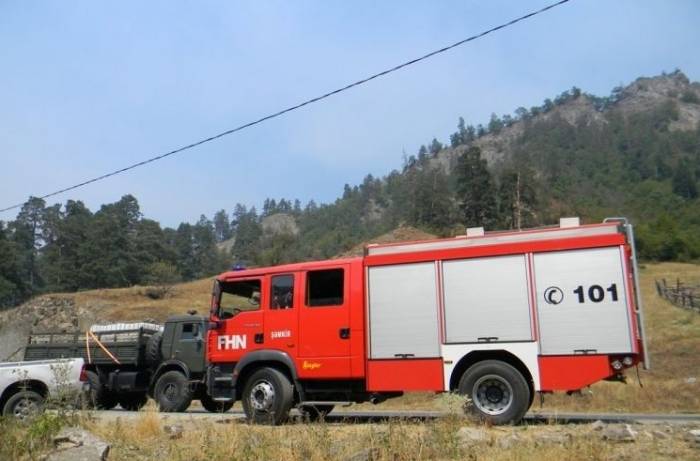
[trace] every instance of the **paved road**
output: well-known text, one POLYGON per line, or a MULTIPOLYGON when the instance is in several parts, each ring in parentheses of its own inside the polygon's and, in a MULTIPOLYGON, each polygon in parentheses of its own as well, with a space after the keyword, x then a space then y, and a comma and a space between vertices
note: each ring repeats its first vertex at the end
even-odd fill
MULTIPOLYGON (((700 414, 625 414, 603 413, 571 413, 531 412, 526 415, 525 420, 531 423, 588 423, 600 420, 609 423, 624 422, 628 423, 655 424, 659 423, 674 424, 700 423, 700 414)), ((339 409, 326 417, 326 423, 375 423, 390 419, 430 420, 445 417, 448 413, 436 411, 354 411, 339 409)), ((200 409, 192 409, 184 413, 163 413, 159 414, 164 421, 174 422, 207 419, 218 421, 241 421, 245 418, 241 410, 234 410, 221 414, 213 414, 200 409)), ((96 411, 91 413, 97 418, 105 421, 137 418, 139 413, 117 409, 106 411, 96 411)))

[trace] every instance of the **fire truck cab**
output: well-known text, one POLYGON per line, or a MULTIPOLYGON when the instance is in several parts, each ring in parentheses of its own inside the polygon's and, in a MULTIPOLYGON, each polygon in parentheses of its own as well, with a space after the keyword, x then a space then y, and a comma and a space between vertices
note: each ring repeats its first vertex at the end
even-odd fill
POLYGON ((226 272, 217 277, 213 291, 207 349, 207 389, 214 401, 241 400, 249 421, 278 424, 286 420, 293 406, 313 420, 329 412, 335 405, 369 401, 376 403, 411 391, 456 392, 471 398, 470 412, 495 424, 519 422, 530 406, 536 392, 575 391, 601 380, 620 378, 624 370, 647 360, 632 227, 625 219, 609 219, 600 224, 582 225, 575 219, 562 219, 559 226, 525 231, 484 233, 482 229, 469 229, 465 237, 367 246, 363 257, 312 262, 226 272))

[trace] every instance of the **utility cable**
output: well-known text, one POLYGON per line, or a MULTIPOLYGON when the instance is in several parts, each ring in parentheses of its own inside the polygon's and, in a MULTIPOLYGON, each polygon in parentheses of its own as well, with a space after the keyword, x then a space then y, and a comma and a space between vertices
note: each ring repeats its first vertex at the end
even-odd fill
MULTIPOLYGON (((237 132, 317 102, 366 83, 427 59, 515 24, 545 12, 570 1, 571 0, 561 0, 557 2, 484 31, 424 55, 367 77, 347 85, 279 111, 220 133, 162 154, 82 182, 38 197, 44 199, 76 189, 168 157, 237 132)), ((0 213, 21 207, 24 203, 20 203, 0 209, 0 213)))

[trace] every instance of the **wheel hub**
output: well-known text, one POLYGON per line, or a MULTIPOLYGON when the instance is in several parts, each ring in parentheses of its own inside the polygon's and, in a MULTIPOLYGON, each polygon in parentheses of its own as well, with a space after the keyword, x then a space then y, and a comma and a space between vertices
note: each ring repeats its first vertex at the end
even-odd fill
POLYGON ((178 393, 176 384, 168 383, 165 387, 163 394, 167 400, 173 402, 176 398, 178 393))
POLYGON ((37 403, 30 399, 22 399, 15 405, 13 413, 15 417, 20 420, 26 419, 37 413, 38 408, 37 403))
POLYGON ((503 377, 496 375, 487 375, 481 377, 475 382, 472 393, 474 403, 478 409, 487 414, 492 415, 499 415, 507 411, 513 403, 513 391, 511 385, 503 377))
POLYGON ((275 397, 274 387, 268 381, 260 381, 255 384, 251 390, 249 400, 252 407, 257 411, 269 411, 274 403, 275 397))
POLYGON ((503 391, 498 387, 494 386, 490 386, 486 391, 486 398, 490 401, 488 402, 497 403, 503 399, 503 395, 504 395, 503 391))

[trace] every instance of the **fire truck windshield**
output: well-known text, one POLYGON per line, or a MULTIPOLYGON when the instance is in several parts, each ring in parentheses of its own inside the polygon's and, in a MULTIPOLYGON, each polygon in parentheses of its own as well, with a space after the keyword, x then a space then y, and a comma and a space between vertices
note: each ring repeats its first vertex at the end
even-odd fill
POLYGON ((251 280, 228 282, 220 282, 219 298, 217 301, 217 316, 222 319, 230 318, 244 311, 260 310, 260 297, 261 283, 259 279, 253 279, 251 280))

